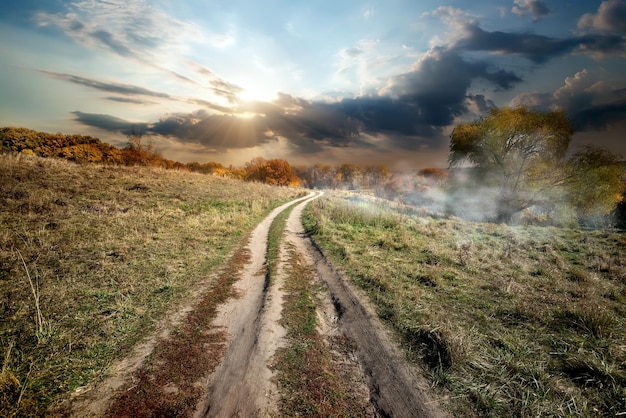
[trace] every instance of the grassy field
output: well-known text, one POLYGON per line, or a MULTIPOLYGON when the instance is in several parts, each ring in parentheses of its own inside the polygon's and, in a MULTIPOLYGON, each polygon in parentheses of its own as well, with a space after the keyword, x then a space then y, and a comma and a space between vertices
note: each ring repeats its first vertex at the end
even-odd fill
POLYGON ((0 346, 3 364, 0 374, 0 410, 7 415, 42 416, 48 407, 73 390, 105 375, 113 360, 128 353, 133 346, 152 331, 156 323, 171 309, 181 303, 198 282, 207 280, 256 224, 274 207, 303 193, 298 189, 278 188, 203 175, 150 168, 77 165, 65 161, 3 154, 0 158, 0 346))
POLYGON ((409 358, 423 367, 436 390, 443 405, 455 416, 613 416, 626 414, 626 234, 609 231, 586 231, 545 227, 508 227, 503 225, 428 218, 408 208, 364 196, 337 195, 312 202, 304 214, 305 226, 332 260, 346 272, 356 286, 366 291, 382 319, 394 329, 409 358))

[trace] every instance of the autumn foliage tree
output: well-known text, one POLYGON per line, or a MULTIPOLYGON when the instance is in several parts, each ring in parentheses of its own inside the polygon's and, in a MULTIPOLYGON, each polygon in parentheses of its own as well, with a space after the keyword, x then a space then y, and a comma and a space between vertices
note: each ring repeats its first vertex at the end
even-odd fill
POLYGON ((16 152, 35 155, 48 158, 53 157, 62 158, 81 163, 94 163, 117 164, 121 163, 121 150, 109 144, 102 142, 97 138, 81 135, 66 135, 59 133, 54 134, 36 131, 24 128, 5 127, 0 129, 0 138, 3 152, 16 152))
POLYGON ((128 137, 128 144, 122 151, 122 157, 125 164, 131 166, 135 165, 148 166, 159 166, 164 157, 160 153, 155 147, 151 140, 146 141, 141 134, 130 134, 128 137))
POLYGON ((574 131, 564 112, 559 111, 545 112, 534 111, 521 107, 515 108, 493 109, 485 116, 475 121, 456 126, 451 136, 449 163, 451 170, 457 174, 450 183, 451 207, 452 212, 474 205, 488 217, 498 222, 510 223, 515 214, 532 207, 548 210, 564 204, 572 204, 578 215, 594 213, 608 214, 617 202, 620 194, 622 172, 615 156, 606 151, 588 147, 568 158, 568 150, 574 131))
POLYGON ((293 169, 287 161, 280 159, 274 159, 266 160, 261 157, 257 157, 244 165, 244 180, 249 181, 256 181, 272 185, 283 186, 291 186, 298 187, 300 184, 300 180, 296 175, 293 169))
POLYGON ((566 168, 567 179, 565 183, 568 188, 567 192, 568 202, 575 210, 581 220, 595 224, 597 217, 606 217, 618 208, 624 193, 624 183, 625 167, 618 156, 604 149, 586 146, 572 155, 566 168))

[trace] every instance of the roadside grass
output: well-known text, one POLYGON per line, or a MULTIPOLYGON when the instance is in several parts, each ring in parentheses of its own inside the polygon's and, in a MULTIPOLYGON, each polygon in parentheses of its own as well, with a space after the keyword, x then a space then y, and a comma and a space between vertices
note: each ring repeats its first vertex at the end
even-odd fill
POLYGON ((370 197, 329 194, 309 204, 304 214, 305 227, 332 260, 345 270, 355 285, 366 291, 382 319, 394 329, 410 360, 420 364, 437 390, 442 404, 455 416, 617 416, 626 412, 626 234, 607 231, 586 231, 548 227, 509 227, 501 225, 424 217, 411 209, 370 197))
POLYGON ((286 226, 286 222, 296 203, 295 203, 277 215, 270 226, 268 233, 266 259, 266 267, 267 285, 271 285, 273 280, 272 279, 276 277, 278 264, 280 261, 280 249, 286 226))
POLYGON ((196 283, 206 279, 223 263, 239 242, 273 207, 302 194, 301 190, 266 186, 198 174, 143 167, 124 167, 77 165, 66 161, 7 154, 0 154, 0 346, 3 363, 0 375, 0 408, 6 415, 39 416, 77 388, 104 377, 113 360, 128 354, 134 345, 152 332, 156 323, 171 309, 182 304, 196 283))
POLYGON ((244 241, 217 277, 210 290, 204 294, 199 302, 170 335, 159 340, 155 348, 144 364, 135 372, 131 384, 114 400, 105 415, 112 418, 135 418, 161 416, 192 416, 204 389, 200 383, 216 369, 226 349, 227 337, 225 330, 217 330, 208 332, 215 317, 219 306, 238 294, 232 285, 239 279, 241 271, 250 258, 244 241))
POLYGON ((312 279, 313 272, 305 266, 294 249, 290 247, 289 252, 290 261, 284 286, 285 293, 281 323, 287 331, 286 346, 278 349, 274 357, 272 367, 277 371, 276 378, 280 392, 279 416, 342 417, 367 416, 367 400, 359 397, 350 383, 349 370, 344 370, 333 358, 332 350, 352 351, 349 346, 349 342, 336 338, 328 341, 318 332, 316 308, 316 295, 318 291, 312 279))

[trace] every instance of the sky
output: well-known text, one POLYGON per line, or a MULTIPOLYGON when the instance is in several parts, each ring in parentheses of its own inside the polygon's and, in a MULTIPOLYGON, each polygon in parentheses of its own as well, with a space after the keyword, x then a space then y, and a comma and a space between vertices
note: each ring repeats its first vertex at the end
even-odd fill
POLYGON ((539 110, 565 109, 576 129, 572 149, 588 143, 602 146, 626 157, 626 0, 480 0, 468 1, 398 0, 265 0, 25 0, 0 2, 0 126, 17 126, 44 131, 91 135, 121 147, 133 133, 153 141, 166 158, 186 162, 194 161, 241 165, 254 157, 283 158, 296 165, 331 164, 384 164, 393 169, 447 167, 449 137, 455 125, 477 119, 493 107, 524 105, 539 110))

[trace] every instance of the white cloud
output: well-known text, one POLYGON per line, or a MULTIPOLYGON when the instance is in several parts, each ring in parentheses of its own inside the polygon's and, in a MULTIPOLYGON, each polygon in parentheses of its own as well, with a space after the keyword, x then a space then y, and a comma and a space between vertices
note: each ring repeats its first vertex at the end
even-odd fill
POLYGON ((582 16, 578 22, 578 28, 582 30, 587 30, 608 33, 626 34, 626 1, 622 0, 608 0, 602 2, 596 14, 588 13, 582 16))
POLYGON ((520 17, 522 17, 527 14, 531 14, 533 21, 537 21, 548 14, 550 10, 543 1, 537 0, 514 0, 515 6, 511 10, 512 12, 520 17))
POLYGON ((169 54, 174 53, 178 55, 185 52, 188 39, 197 42, 205 37, 198 28, 189 23, 175 19, 164 12, 149 5, 143 0, 92 0, 70 3, 65 13, 53 13, 40 12, 35 15, 35 19, 39 26, 50 26, 57 27, 76 42, 91 48, 100 48, 125 57, 131 57, 146 61, 152 61, 155 55, 169 54))
POLYGON ((209 37, 210 44, 216 47, 220 48, 224 48, 235 44, 236 41, 235 36, 230 33, 226 33, 224 34, 219 34, 209 37))
POLYGON ((429 46, 431 49, 440 45, 453 44, 467 35, 467 28, 478 24, 478 20, 476 16, 464 10, 450 6, 441 6, 432 11, 423 13, 422 18, 430 16, 439 18, 446 26, 450 27, 450 31, 445 32, 443 36, 437 35, 430 39, 429 46))
POLYGON ((476 16, 464 10, 450 6, 441 6, 430 12, 426 12, 422 14, 422 17, 429 16, 439 17, 446 25, 457 28, 458 27, 462 27, 468 25, 473 25, 477 24, 476 16))

